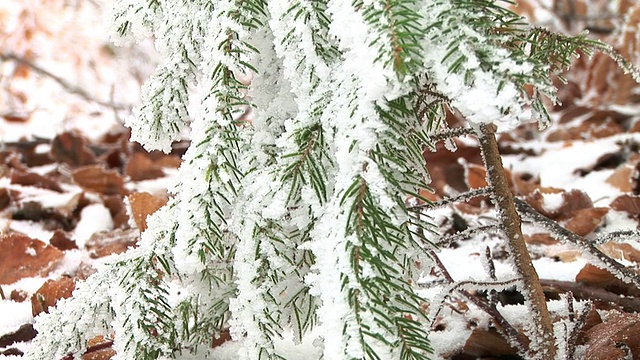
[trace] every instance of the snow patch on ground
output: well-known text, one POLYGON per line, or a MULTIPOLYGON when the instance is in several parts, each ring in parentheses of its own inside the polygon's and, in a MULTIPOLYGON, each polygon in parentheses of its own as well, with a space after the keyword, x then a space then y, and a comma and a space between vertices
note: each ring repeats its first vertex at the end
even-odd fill
POLYGON ((86 243, 91 237, 94 234, 103 231, 113 230, 114 223, 109 210, 103 204, 98 203, 89 205, 82 209, 80 220, 76 226, 74 233, 73 238, 79 248, 84 248, 86 243))

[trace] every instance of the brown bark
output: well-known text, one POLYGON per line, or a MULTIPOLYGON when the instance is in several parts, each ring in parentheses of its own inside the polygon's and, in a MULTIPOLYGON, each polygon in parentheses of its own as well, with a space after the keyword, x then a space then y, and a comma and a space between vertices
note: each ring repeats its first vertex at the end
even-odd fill
POLYGON ((524 286, 532 314, 533 323, 529 331, 529 336, 535 338, 540 345, 539 349, 533 348, 529 350, 528 357, 534 359, 554 359, 556 351, 552 321, 546 305, 546 299, 538 276, 532 264, 521 229, 521 221, 515 207, 513 196, 509 188, 495 136, 496 126, 492 124, 485 124, 480 126, 479 140, 487 171, 488 182, 494 191, 493 199, 499 214, 500 220, 503 226, 519 277, 523 278, 524 286))

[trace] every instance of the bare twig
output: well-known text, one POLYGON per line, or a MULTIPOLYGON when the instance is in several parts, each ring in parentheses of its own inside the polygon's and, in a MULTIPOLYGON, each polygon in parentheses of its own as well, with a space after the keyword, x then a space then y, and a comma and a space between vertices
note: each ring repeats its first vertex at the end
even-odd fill
POLYGON ((132 106, 129 104, 121 104, 108 101, 105 101, 98 99, 92 95, 86 90, 76 85, 72 84, 66 80, 41 67, 33 62, 21 56, 11 53, 0 53, 0 60, 5 61, 13 61, 30 68, 41 75, 45 76, 52 79, 65 89, 68 92, 79 96, 87 101, 96 103, 103 106, 116 110, 128 109, 132 106))
POLYGON ((553 234, 563 243, 568 243, 577 246, 583 250, 589 255, 594 265, 609 270, 615 277, 640 289, 640 276, 631 269, 627 268, 602 252, 593 242, 564 228, 554 221, 539 213, 523 200, 515 199, 516 208, 524 216, 538 224, 543 226, 553 234))
POLYGON ((478 234, 495 233, 502 233, 501 229, 496 225, 484 225, 486 226, 481 226, 467 229, 456 233, 451 235, 446 236, 440 239, 435 244, 441 247, 447 246, 455 242, 463 240, 468 239, 478 234))
MULTIPOLYGON (((485 268, 489 275, 492 280, 497 281, 497 278, 495 270, 495 264, 493 260, 490 247, 486 245, 485 252, 485 268)), ((495 307, 498 301, 497 292, 494 288, 489 291, 489 300, 491 307, 495 307)))
POLYGON ((587 321, 588 316, 590 312, 594 308, 592 303, 590 306, 585 306, 578 317, 574 322, 574 325, 566 340, 567 342, 565 352, 565 358, 568 360, 574 359, 574 358, 578 337, 580 333, 584 327, 587 321))
POLYGON ((440 208, 456 202, 463 202, 473 198, 490 195, 492 191, 492 187, 483 187, 485 188, 476 189, 465 192, 458 195, 444 198, 434 203, 426 204, 422 204, 414 206, 408 208, 408 211, 417 211, 423 209, 427 209, 440 208))
POLYGON ((602 302, 616 304, 622 307, 625 311, 632 312, 640 312, 640 299, 633 297, 623 296, 613 293, 602 288, 589 286, 579 282, 564 281, 556 280, 550 280, 542 279, 541 283, 544 287, 554 289, 560 292, 568 292, 572 293, 574 298, 581 300, 602 301, 602 302))
POLYGON ((434 143, 439 141, 457 137, 475 134, 474 130, 471 128, 466 128, 460 127, 458 128, 449 129, 447 130, 438 132, 429 135, 429 139, 434 143))

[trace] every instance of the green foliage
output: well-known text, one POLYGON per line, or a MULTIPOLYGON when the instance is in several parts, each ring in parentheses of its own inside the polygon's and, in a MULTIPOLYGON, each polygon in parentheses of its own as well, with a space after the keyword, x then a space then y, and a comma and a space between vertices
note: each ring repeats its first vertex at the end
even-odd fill
POLYGON ((85 340, 93 333, 115 330, 115 347, 122 358, 148 360, 166 357, 211 356, 211 339, 227 329, 242 344, 241 359, 281 359, 286 357, 275 344, 289 330, 297 341, 319 341, 324 359, 427 359, 431 351, 423 299, 414 287, 423 270, 428 272, 431 224, 409 208, 417 202, 428 203, 419 193, 428 188, 429 178, 423 154, 434 132, 445 127, 445 108, 457 110, 474 126, 480 123, 518 123, 531 120, 550 121, 540 96, 555 97, 550 75, 564 69, 577 54, 591 49, 611 51, 584 36, 568 37, 531 27, 497 0, 421 0, 328 1, 196 0, 155 1, 116 0, 113 32, 124 38, 139 38, 152 33, 163 61, 143 89, 143 104, 127 123, 132 129, 132 138, 149 148, 168 151, 189 125, 191 142, 169 204, 152 217, 139 247, 91 278, 62 309, 37 321, 41 335, 35 342, 34 359, 45 359, 50 354, 80 353, 85 340), (87 314, 100 314, 102 321, 96 330, 88 326, 71 330, 78 336, 70 343, 49 334, 55 323, 67 328, 87 314), (98 293, 103 302, 97 303, 88 297, 89 290, 98 293))

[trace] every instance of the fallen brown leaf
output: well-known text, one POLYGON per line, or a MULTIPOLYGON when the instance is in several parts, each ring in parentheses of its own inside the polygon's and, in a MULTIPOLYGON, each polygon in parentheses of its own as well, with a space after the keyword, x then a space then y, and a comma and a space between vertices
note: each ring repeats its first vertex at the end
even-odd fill
POLYGON ((74 167, 96 164, 95 154, 89 149, 86 139, 80 135, 74 132, 66 132, 56 136, 52 141, 50 153, 52 158, 58 162, 67 164, 74 167))
POLYGON ((133 218, 138 228, 141 232, 147 229, 147 225, 146 220, 149 215, 152 214, 167 203, 167 198, 154 195, 144 192, 139 193, 135 193, 128 196, 128 200, 131 206, 133 218))
POLYGON ((576 276, 575 280, 589 286, 598 287, 614 293, 629 296, 640 296, 640 290, 634 287, 633 285, 625 283, 617 278, 607 270, 599 268, 590 264, 586 264, 579 272, 576 276))
POLYGON ((636 218, 640 215, 640 196, 632 195, 622 195, 619 196, 611 202, 610 207, 614 210, 618 211, 627 212, 631 217, 636 218))
POLYGON ((637 333, 640 333, 640 315, 636 314, 611 312, 604 322, 593 326, 586 334, 587 343, 584 360, 617 360, 626 358, 626 355, 640 354, 640 338, 637 333), (623 344, 630 350, 631 354, 626 354, 621 344, 623 344))
POLYGON ((32 186, 36 187, 50 190, 61 193, 64 192, 58 182, 41 175, 35 173, 27 172, 13 171, 11 178, 11 183, 24 186, 32 186))
POLYGON ((28 297, 28 295, 25 291, 21 290, 14 289, 11 293, 9 299, 16 302, 21 302, 25 301, 28 297))
POLYGON ((465 355, 470 355, 474 357, 482 358, 487 356, 494 357, 513 355, 517 355, 518 351, 510 346, 501 334, 500 334, 494 329, 486 330, 478 328, 475 328, 465 343, 463 350, 465 355))
POLYGON ((565 228, 580 236, 585 236, 591 233, 598 227, 609 210, 608 208, 586 208, 574 211, 561 223, 565 228))
POLYGON ((129 227, 129 216, 126 209, 123 199, 123 195, 106 195, 102 197, 104 206, 109 209, 109 211, 113 220, 114 226, 116 229, 120 228, 124 229, 129 227))
POLYGON ((153 179, 161 177, 165 175, 162 169, 158 166, 144 153, 140 152, 135 152, 130 158, 125 168, 125 174, 129 176, 132 181, 140 181, 153 179))
POLYGON ((112 347, 113 341, 106 339, 104 336, 100 335, 90 339, 87 343, 87 351, 82 356, 82 360, 108 360, 112 358, 116 353, 112 347))
POLYGON ((139 239, 139 231, 135 229, 129 229, 125 230, 121 229, 114 229, 116 230, 96 233, 92 235, 85 245, 90 254, 90 258, 98 258, 114 254, 124 253, 128 248, 136 245, 139 239))
POLYGON ((60 299, 71 297, 72 293, 75 288, 75 279, 68 277, 62 277, 56 280, 49 279, 31 296, 32 313, 34 317, 43 312, 48 313, 48 308, 55 306, 60 299))
POLYGON ((127 192, 124 186, 124 178, 115 171, 105 169, 105 168, 99 165, 91 165, 75 169, 72 174, 74 182, 87 191, 95 192, 106 195, 114 195, 118 194, 123 195, 127 192))
POLYGON ((63 251, 66 250, 76 249, 78 248, 75 241, 71 240, 64 231, 57 229, 59 230, 55 230, 53 235, 49 242, 49 244, 63 251))
POLYGON ((631 261, 640 264, 640 251, 635 248, 631 245, 627 243, 608 242, 598 247, 606 254, 614 259, 631 261))
POLYGON ((633 167, 626 165, 624 165, 617 168, 605 181, 614 187, 623 192, 632 192, 632 177, 633 167))
POLYGON ((5 348, 18 342, 24 342, 32 340, 37 334, 32 324, 24 324, 17 330, 11 333, 0 336, 0 348, 5 348))
POLYGON ((26 236, 17 234, 13 234, 0 237, 0 272, 0 284, 11 284, 23 278, 39 276, 45 276, 60 262, 63 257, 63 253, 54 247, 48 245, 41 241, 32 239, 26 236))

